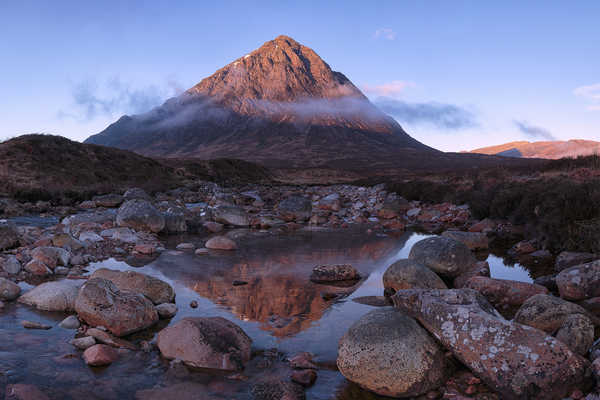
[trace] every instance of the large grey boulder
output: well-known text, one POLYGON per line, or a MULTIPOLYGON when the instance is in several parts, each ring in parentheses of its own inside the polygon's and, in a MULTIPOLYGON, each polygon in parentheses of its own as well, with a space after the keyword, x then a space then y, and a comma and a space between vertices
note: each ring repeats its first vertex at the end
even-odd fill
POLYGON ((21 288, 15 283, 7 279, 0 277, 0 301, 11 301, 17 298, 21 292, 21 288))
POLYGON ((188 232, 188 226, 186 221, 185 212, 183 208, 177 207, 169 207, 163 215, 165 219, 165 232, 173 234, 188 232))
POLYGON ((0 220, 0 250, 10 249, 19 245, 19 234, 16 225, 6 220, 0 220))
POLYGON ((556 338, 569 346, 575 353, 585 356, 592 345, 594 341, 594 325, 590 319, 590 318, 582 314, 573 314, 568 317, 556 334, 556 338))
POLYGON ((471 250, 481 250, 489 248, 489 242, 488 238, 486 234, 481 232, 450 231, 446 231, 442 233, 442 237, 447 237, 458 241, 464 244, 471 250))
POLYGON ((412 318, 391 307, 385 307, 370 312, 354 323, 340 340, 338 350, 337 365, 341 373, 349 380, 368 390, 383 396, 400 397, 418 396, 442 385, 446 380, 449 369, 444 349, 412 318))
POLYGON ((561 297, 567 300, 572 300, 577 301, 600 296, 600 259, 592 262, 568 268, 560 272, 556 278, 556 283, 561 297))
POLYGON ((392 295, 399 290, 423 288, 421 289, 447 289, 446 285, 440 277, 431 270, 418 262, 410 259, 402 259, 389 266, 383 275, 383 284, 386 295, 392 295))
POLYGON ((550 334, 554 334, 565 322, 571 315, 579 314, 591 317, 588 311, 578 305, 548 294, 538 294, 531 297, 523 303, 514 317, 514 321, 526 325, 542 330, 550 334))
POLYGON ((290 196, 279 203, 277 208, 279 214, 284 220, 289 221, 303 222, 310 219, 312 212, 312 203, 310 199, 300 196, 290 196))
POLYGON ((212 211, 213 218, 216 222, 228 225, 239 227, 246 227, 250 225, 250 220, 246 212, 241 208, 236 206, 228 205, 220 205, 213 208, 212 211))
POLYGON ((471 269, 477 262, 468 247, 462 243, 453 239, 444 237, 437 236, 424 239, 414 244, 409 254, 409 258, 418 262, 429 268, 442 277, 450 278, 454 278, 471 269))
POLYGON ((84 320, 89 326, 103 326, 116 336, 124 336, 142 330, 151 326, 159 320, 158 314, 152 302, 141 294, 123 290, 119 290, 115 284, 108 280, 100 278, 91 278, 81 288, 75 301, 75 309, 80 319, 84 320))
POLYGON ((75 300, 82 283, 77 280, 64 280, 47 282, 39 285, 19 297, 18 302, 32 306, 44 311, 58 311, 67 312, 74 311, 75 307, 75 300))
POLYGON ((109 280, 114 283, 119 290, 124 290, 137 293, 141 293, 155 304, 170 303, 174 301, 175 297, 175 292, 171 285, 157 278, 134 271, 121 271, 102 268, 95 271, 90 278, 101 278, 109 280))
POLYGON ((183 319, 159 332, 157 342, 158 347, 162 355, 168 359, 179 359, 191 367, 231 371, 238 371, 243 369, 246 363, 250 360, 251 340, 239 326, 221 317, 200 318, 189 317, 183 319))
POLYGON ((136 199, 134 200, 129 200, 122 204, 117 213, 116 224, 121 227, 129 227, 139 231, 148 231, 157 233, 163 230, 165 226, 165 218, 151 203, 145 200, 136 199))
POLYGON ((568 397, 576 388, 584 391, 592 385, 589 362, 569 349, 567 345, 541 331, 528 326, 505 320, 480 293, 472 289, 451 289, 449 290, 408 290, 400 291, 392 298, 396 307, 414 317, 466 366, 491 388, 500 393, 503 399, 524 399, 541 398, 553 400, 568 397))

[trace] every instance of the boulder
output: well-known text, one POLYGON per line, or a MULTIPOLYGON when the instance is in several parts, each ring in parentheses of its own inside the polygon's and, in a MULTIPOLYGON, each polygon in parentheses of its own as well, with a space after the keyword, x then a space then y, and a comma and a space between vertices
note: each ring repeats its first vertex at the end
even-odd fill
POLYGON ((386 199, 378 211, 378 216, 384 219, 390 219, 399 217, 404 215, 406 211, 410 208, 409 202, 405 199, 401 197, 394 196, 386 199))
POLYGON ((148 231, 157 233, 163 230, 165 226, 165 220, 163 216, 149 201, 137 199, 135 200, 129 200, 122 204, 117 213, 116 222, 119 227, 129 227, 139 231, 148 231))
POLYGON ((399 290, 419 288, 428 289, 447 289, 446 285, 438 275, 423 265, 411 259, 402 259, 389 266, 383 275, 384 294, 388 295, 392 295, 399 290))
POLYGON ((207 230, 213 233, 218 233, 222 231, 223 229, 223 224, 211 221, 208 221, 203 224, 203 225, 207 230))
POLYGON ((345 264, 347 265, 328 265, 318 266, 314 267, 310 277, 310 280, 317 283, 322 282, 329 282, 358 280, 361 276, 353 266, 345 264))
POLYGON ((80 319, 84 320, 89 326, 103 326, 117 336, 124 336, 150 327, 158 321, 158 314, 151 301, 141 294, 123 290, 119 290, 117 286, 109 280, 100 278, 91 278, 81 288, 75 302, 75 309, 80 319))
POLYGON ((477 276, 490 277, 490 269, 488 261, 479 261, 467 270, 453 280, 453 284, 454 288, 461 288, 473 277, 477 276))
POLYGON ((16 247, 19 245, 19 234, 16 225, 6 220, 0 220, 0 251, 16 247))
POLYGON ((64 329, 67 329, 72 330, 77 329, 80 327, 80 323, 77 317, 73 315, 66 317, 64 320, 59 323, 59 326, 64 329))
POLYGON ((96 206, 110 208, 118 207, 124 200, 123 196, 116 194, 108 194, 104 195, 96 196, 91 199, 95 202, 96 206))
POLYGON ((291 221, 302 222, 307 221, 310 219, 312 212, 312 204, 310 199, 300 196, 291 196, 278 203, 278 214, 287 222, 291 221))
POLYGON ((109 280, 115 284, 118 289, 142 294, 149 299, 155 304, 170 303, 174 301, 175 297, 175 292, 171 285, 157 278, 134 271, 121 271, 102 268, 95 271, 90 278, 101 278, 109 280))
POLYGON ((475 265, 477 261, 473 256, 470 250, 462 243, 450 238, 438 236, 424 239, 414 244, 409 254, 409 258, 418 262, 429 268, 442 277, 450 278, 454 278, 469 270, 475 265))
POLYGON ((13 255, 7 255, 9 256, 2 260, 0 260, 0 268, 10 275, 14 275, 18 274, 21 270, 22 269, 21 264, 17 258, 13 255))
POLYGON ((84 350, 96 344, 96 340, 93 337, 89 336, 84 336, 84 337, 72 339, 69 343, 73 345, 75 347, 81 350, 84 350))
POLYGON ((584 308, 578 305, 564 300, 555 296, 544 294, 538 294, 525 301, 514 317, 514 321, 526 325, 542 330, 550 334, 554 334, 559 328, 561 328, 569 316, 576 314, 584 315, 589 317, 591 315, 584 308))
POLYGON ((515 310, 523 304, 528 299, 538 294, 548 294, 548 290, 546 287, 530 283, 508 280, 490 278, 478 276, 479 277, 473 277, 467 281, 464 287, 476 290, 482 294, 496 308, 502 310, 515 310))
POLYGON ((556 257, 554 269, 557 273, 562 271, 565 269, 578 265, 590 262, 598 258, 595 254, 591 253, 581 252, 573 252, 563 251, 556 257))
POLYGON ((556 278, 556 283, 561 297, 565 299, 577 301, 600 296, 600 260, 568 268, 560 272, 556 278))
POLYGON ((93 243, 100 242, 104 240, 101 236, 92 231, 84 231, 79 234, 79 240, 82 242, 89 242, 93 243))
POLYGON ((503 399, 524 399, 541 398, 553 400, 567 397, 576 389, 588 389, 592 383, 588 360, 574 353, 563 343, 541 331, 528 326, 505 320, 480 293, 471 289, 451 289, 449 290, 408 290, 400 291, 392 298, 396 307, 414 317, 480 379, 492 389, 498 392, 503 399))
POLYGON ((45 282, 28 291, 18 298, 18 302, 35 307, 40 310, 49 311, 71 312, 75 310, 75 300, 82 283, 77 280, 65 280, 45 282))
POLYGON ((130 200, 135 200, 137 199, 142 200, 151 201, 152 199, 143 189, 139 188, 130 188, 125 192, 123 196, 123 200, 127 201, 130 200))
POLYGON ((157 311, 160 318, 165 319, 172 318, 177 312, 177 307, 175 304, 171 303, 164 303, 156 306, 157 311))
POLYGON ((319 201, 318 207, 321 209, 326 210, 333 211, 335 212, 340 211, 341 207, 340 196, 338 193, 334 193, 327 196, 323 198, 319 201))
POLYGON ((183 319, 159 332, 157 342, 158 347, 162 355, 168 359, 180 359, 187 365, 193 367, 232 371, 240 371, 250 359, 250 353, 252 341, 239 326, 221 317, 202 318, 198 317, 189 317, 183 319))
POLYGON ((354 323, 340 340, 338 348, 337 366, 342 375, 363 388, 383 396, 398 397, 407 397, 418 396, 441 386, 448 377, 448 364, 444 350, 414 319, 391 307, 385 307, 370 312, 354 323))
POLYGON ((33 260, 38 261, 46 266, 52 270, 57 266, 68 266, 71 256, 70 252, 62 248, 58 247, 42 246, 34 249, 31 254, 33 260))
POLYGON ((52 274, 52 270, 51 270, 43 263, 37 260, 32 260, 26 264, 24 268, 24 270, 34 275, 39 276, 46 276, 52 274))
POLYGON ((556 338, 567 345, 571 350, 580 355, 585 356, 592 345, 594 341, 594 326, 590 318, 582 314, 572 314, 567 317, 561 327, 556 334, 556 338))
POLYGON ((0 277, 0 300, 5 301, 11 301, 17 298, 21 292, 21 288, 15 283, 7 279, 0 277))
POLYGON ((110 346, 102 344, 95 344, 85 350, 83 354, 83 358, 87 365, 92 366, 103 366, 108 365, 112 363, 118 359, 118 355, 117 351, 110 346))
POLYGON ((493 221, 489 219, 486 218, 476 223, 469 228, 470 233, 471 232, 478 232, 485 233, 493 231, 496 227, 497 224, 493 221))
POLYGON ((214 220, 218 223, 239 227, 246 227, 250 225, 250 220, 246 212, 241 208, 236 206, 226 205, 220 205, 213 208, 212 213, 214 220))
POLYGON ((163 214, 165 221, 165 232, 172 234, 183 233, 188 231, 188 226, 186 220, 185 214, 183 209, 179 207, 171 207, 163 214))
POLYGON ((489 241, 487 236, 485 233, 477 232, 451 231, 446 231, 442 233, 442 237, 447 237, 458 241, 464 244, 471 250, 478 250, 487 249, 489 246, 489 241))
POLYGON ((209 249, 220 250, 233 250, 237 249, 237 244, 232 240, 224 236, 217 236, 210 239, 206 242, 205 247, 209 249))

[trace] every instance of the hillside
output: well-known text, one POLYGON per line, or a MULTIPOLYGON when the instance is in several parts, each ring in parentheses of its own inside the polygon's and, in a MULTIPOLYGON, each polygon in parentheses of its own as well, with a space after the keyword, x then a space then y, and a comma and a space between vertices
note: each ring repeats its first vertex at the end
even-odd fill
POLYGON ((568 141, 544 141, 532 142, 524 141, 510 142, 505 144, 476 149, 469 152, 472 153, 485 154, 492 155, 498 155, 507 157, 557 159, 568 157, 586 156, 600 153, 600 142, 585 140, 570 140, 568 141))

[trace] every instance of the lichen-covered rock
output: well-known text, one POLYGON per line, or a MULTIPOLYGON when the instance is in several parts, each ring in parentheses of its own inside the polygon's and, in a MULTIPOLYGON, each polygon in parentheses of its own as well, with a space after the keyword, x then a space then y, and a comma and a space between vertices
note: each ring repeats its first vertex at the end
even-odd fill
POLYGON ((279 202, 278 207, 279 215, 286 221, 304 222, 310 219, 312 212, 312 204, 310 199, 300 196, 291 196, 279 202))
POLYGON ((391 307, 385 307, 370 312, 353 324, 339 342, 337 364, 340 371, 347 379, 368 390, 384 396, 399 397, 417 396, 437 388, 445 382, 449 368, 443 349, 414 319, 391 307))
POLYGON ((353 266, 345 264, 343 265, 323 265, 314 267, 310 277, 310 280, 314 282, 321 283, 341 281, 348 281, 360 279, 360 274, 353 266))
POLYGON ((250 220, 246 212, 242 208, 235 206, 223 205, 219 205, 212 210, 213 217, 216 222, 228 225, 239 227, 246 227, 250 225, 250 220))
POLYGON ((514 317, 514 321, 526 325, 542 330, 552 335, 564 324, 568 317, 574 314, 580 314, 590 317, 589 313, 583 307, 554 296, 545 294, 538 294, 525 301, 514 317))
POLYGON ((139 231, 148 231, 157 233, 163 230, 165 226, 165 221, 164 217, 149 201, 137 199, 135 200, 129 200, 122 204, 117 213, 116 222, 119 227, 129 227, 139 231))
POLYGON ((396 307, 413 316, 466 366, 490 387, 500 393, 503 399, 524 399, 541 398, 553 400, 567 397, 576 389, 586 389, 592 385, 589 363, 586 359, 572 352, 568 346, 542 331, 528 326, 505 320, 480 293, 471 289, 452 289, 448 290, 405 290, 399 292, 392 298, 396 307))
POLYGON ((575 352, 583 356, 585 356, 592 345, 594 341, 594 326, 590 318, 582 314, 573 314, 568 316, 563 324, 556 334, 556 338, 566 344, 575 352))
POLYGON ((71 256, 70 252, 62 248, 58 247, 42 246, 34 249, 31 254, 33 260, 38 261, 46 266, 52 270, 54 270, 56 266, 68 266, 71 256))
POLYGON ((399 290, 420 288, 425 289, 447 289, 446 285, 440 277, 428 268, 414 260, 408 259, 402 259, 389 266, 383 275, 383 282, 384 290, 386 295, 392 295, 399 290))
POLYGON ((472 278, 477 276, 490 277, 490 269, 488 261, 478 261, 472 266, 468 269, 462 273, 453 280, 453 288, 460 288, 464 287, 467 282, 472 278))
POLYGON ((82 283, 76 280, 66 280, 45 282, 35 287, 19 297, 18 302, 32 306, 45 311, 55 311, 70 312, 75 310, 75 301, 82 283))
POLYGON ((489 248, 489 241, 487 236, 485 233, 477 232, 453 231, 446 231, 442 233, 442 236, 450 238, 458 241, 464 244, 471 250, 481 250, 489 248))
POLYGON ((149 299, 155 304, 170 303, 174 301, 175 297, 175 292, 171 285, 157 278, 134 271, 121 271, 102 268, 95 271, 90 278, 101 278, 109 280, 115 284, 119 290, 124 290, 142 294, 149 299))
POLYGON ((568 268, 578 265, 590 262, 598 258, 595 254, 591 253, 579 252, 573 252, 563 251, 556 257, 554 270, 558 273, 568 268))
POLYGON ((103 326, 117 336, 124 336, 149 327, 157 322, 159 318, 156 310, 151 301, 141 294, 118 289, 116 285, 107 279, 94 278, 87 281, 81 288, 75 302, 75 309, 80 319, 84 320, 89 326, 103 326))
POLYGON ((157 342, 161 354, 168 359, 180 359, 186 364, 193 367, 233 371, 238 371, 243 369, 245 365, 250 359, 251 340, 239 326, 221 317, 199 318, 189 317, 183 319, 159 332, 157 342))
POLYGON ((600 296, 600 260, 568 268, 560 272, 556 278, 556 282, 561 297, 567 300, 572 300, 577 301, 600 296))
POLYGON ((408 257, 424 265, 443 277, 454 278, 460 275, 471 268, 477 262, 467 246, 460 242, 450 238, 438 236, 424 239, 414 244, 408 257))

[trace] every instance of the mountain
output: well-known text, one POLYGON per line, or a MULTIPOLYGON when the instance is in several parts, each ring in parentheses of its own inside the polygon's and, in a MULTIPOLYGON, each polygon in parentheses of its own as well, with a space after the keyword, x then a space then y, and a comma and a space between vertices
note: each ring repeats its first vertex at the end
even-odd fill
POLYGON ((472 150, 471 153, 505 156, 505 157, 526 158, 560 159, 566 157, 573 157, 600 154, 600 142, 585 140, 570 140, 566 141, 540 141, 536 142, 520 141, 514 142, 472 150))
POLYGON ((210 159, 224 157, 254 161, 270 167, 313 167, 325 165, 334 166, 363 167, 403 161, 417 165, 423 155, 442 154, 410 137, 395 120, 375 107, 345 75, 334 71, 311 49, 286 36, 280 36, 217 71, 177 97, 169 99, 162 105, 144 114, 122 117, 103 131, 87 139, 85 143, 98 144, 131 150, 144 155, 157 157, 210 159))

